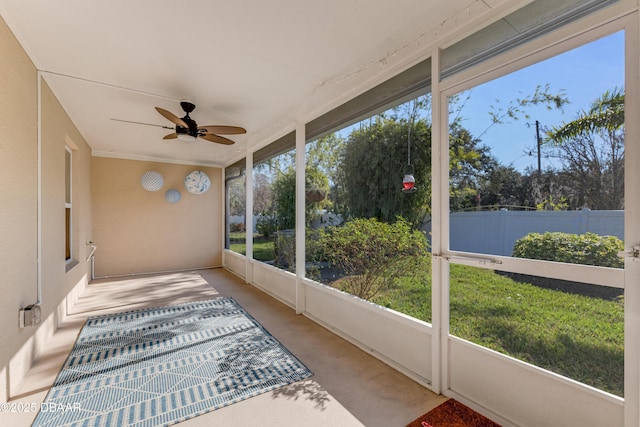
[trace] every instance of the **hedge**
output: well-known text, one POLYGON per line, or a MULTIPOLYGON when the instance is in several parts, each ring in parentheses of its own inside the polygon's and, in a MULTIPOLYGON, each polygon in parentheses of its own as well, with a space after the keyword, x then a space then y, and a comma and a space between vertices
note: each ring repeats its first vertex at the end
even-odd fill
POLYGON ((557 232, 547 232, 543 234, 537 233, 531 233, 520 239, 515 243, 513 253, 514 257, 589 265, 618 268, 623 268, 624 264, 623 259, 618 256, 618 252, 623 251, 624 247, 623 241, 614 236, 601 236, 594 233, 586 233, 581 235, 557 232))

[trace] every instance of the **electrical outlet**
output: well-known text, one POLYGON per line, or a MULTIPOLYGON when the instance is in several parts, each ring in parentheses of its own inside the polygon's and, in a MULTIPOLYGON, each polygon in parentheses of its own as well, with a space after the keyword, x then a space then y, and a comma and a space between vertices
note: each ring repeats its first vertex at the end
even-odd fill
POLYGON ((19 324, 20 328, 36 326, 40 323, 41 317, 41 309, 40 305, 36 304, 32 304, 20 309, 19 314, 19 324))

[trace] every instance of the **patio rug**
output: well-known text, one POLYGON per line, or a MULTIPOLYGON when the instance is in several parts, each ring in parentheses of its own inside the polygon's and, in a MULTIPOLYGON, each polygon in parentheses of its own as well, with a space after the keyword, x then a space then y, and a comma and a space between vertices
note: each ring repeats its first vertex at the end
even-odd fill
POLYGON ((443 403, 407 425, 407 427, 499 427, 501 426, 459 402, 453 399, 449 399, 443 403))
POLYGON ((41 407, 33 426, 150 426, 171 425, 311 376, 311 372, 230 297, 94 317, 88 319, 63 367, 41 407))

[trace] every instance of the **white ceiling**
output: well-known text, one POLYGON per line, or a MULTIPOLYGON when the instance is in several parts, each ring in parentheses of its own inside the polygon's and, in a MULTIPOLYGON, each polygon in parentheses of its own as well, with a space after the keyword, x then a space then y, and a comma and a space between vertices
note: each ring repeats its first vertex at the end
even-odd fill
POLYGON ((307 121, 348 99, 390 73, 395 73, 424 57, 434 40, 460 25, 481 19, 506 0, 321 0, 134 0, 0 0, 0 13, 14 33, 96 155, 209 165, 225 165, 245 156, 247 151, 266 144, 294 129, 296 121, 307 121), (198 106, 191 116, 200 125, 232 125, 247 128, 247 134, 228 136, 237 143, 228 147, 198 139, 195 143, 161 139, 172 130, 114 121, 118 119, 161 125, 172 125, 155 111, 155 105, 183 117, 179 102, 182 98, 191 100, 198 106))

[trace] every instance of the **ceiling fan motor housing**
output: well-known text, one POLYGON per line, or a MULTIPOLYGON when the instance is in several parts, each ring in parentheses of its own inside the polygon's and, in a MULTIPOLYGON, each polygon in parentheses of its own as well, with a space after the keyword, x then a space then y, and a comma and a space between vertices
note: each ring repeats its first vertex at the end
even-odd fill
POLYGON ((198 132, 198 127, 196 122, 189 117, 188 112, 187 115, 181 119, 188 125, 188 129, 179 125, 176 125, 176 134, 187 134, 194 137, 198 137, 199 133, 198 132))
POLYGON ((181 107, 186 114, 182 119, 188 126, 188 128, 178 125, 176 125, 176 133, 180 135, 181 134, 187 134, 195 138, 199 137, 198 127, 196 122, 190 118, 189 114, 196 108, 195 104, 189 101, 184 100, 180 102, 181 107))

